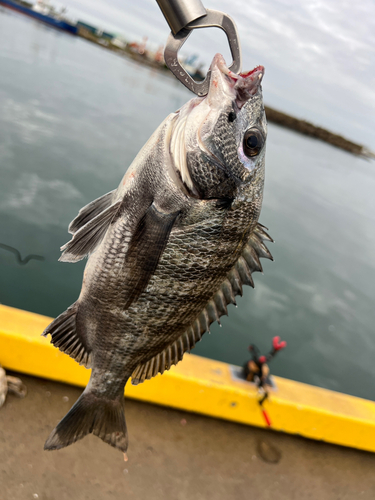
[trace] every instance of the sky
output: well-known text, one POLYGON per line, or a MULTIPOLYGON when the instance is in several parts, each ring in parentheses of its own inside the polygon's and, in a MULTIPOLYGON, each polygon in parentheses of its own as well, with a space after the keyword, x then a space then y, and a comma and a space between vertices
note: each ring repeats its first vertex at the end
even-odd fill
MULTIPOLYGON (((239 30, 243 56, 243 70, 250 69, 258 64, 264 65, 266 69, 263 85, 264 99, 266 104, 330 129, 375 150, 375 2, 371 0, 274 0, 206 0, 204 7, 223 11, 233 17, 239 30)), ((67 6, 70 17, 87 21, 112 32, 123 35, 128 40, 138 40, 147 35, 152 48, 165 43, 169 32, 169 28, 155 0, 71 0, 57 1, 53 4, 67 6)), ((198 54, 200 60, 208 66, 215 52, 221 52, 229 63, 230 58, 225 36, 219 29, 195 30, 185 46, 185 53, 198 54)))

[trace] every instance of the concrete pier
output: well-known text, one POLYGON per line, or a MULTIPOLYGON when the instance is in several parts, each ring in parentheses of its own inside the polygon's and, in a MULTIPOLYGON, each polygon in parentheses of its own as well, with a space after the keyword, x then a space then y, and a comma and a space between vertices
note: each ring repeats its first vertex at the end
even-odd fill
POLYGON ((16 373, 28 387, 28 395, 23 400, 9 394, 4 406, 0 410, 0 500, 104 500, 109 499, 120 500, 211 500, 246 499, 277 500, 308 499, 331 500, 373 500, 375 495, 375 454, 207 417, 131 400, 126 401, 126 412, 129 436, 128 462, 123 462, 123 455, 94 436, 88 436, 81 441, 63 450, 48 452, 43 450, 44 441, 56 423, 61 419, 81 393, 80 388, 16 373))

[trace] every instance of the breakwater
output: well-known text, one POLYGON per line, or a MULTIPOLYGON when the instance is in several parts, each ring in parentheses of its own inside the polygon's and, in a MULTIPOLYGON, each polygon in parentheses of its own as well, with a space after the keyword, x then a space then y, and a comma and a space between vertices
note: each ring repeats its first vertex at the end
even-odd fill
MULTIPOLYGON (((336 134, 322 127, 313 124, 303 119, 297 118, 268 106, 265 106, 267 118, 268 121, 310 137, 323 141, 355 155, 367 158, 375 158, 375 154, 364 146, 353 142, 338 134, 336 134)), ((84 29, 78 29, 78 35, 87 40, 100 46, 116 53, 130 58, 135 61, 161 71, 172 77, 174 77, 165 64, 156 61, 148 57, 147 52, 140 54, 132 49, 127 45, 123 48, 117 47, 108 40, 103 40, 84 29)), ((191 75, 198 80, 197 75, 191 75)))
POLYGON ((375 158, 375 154, 364 146, 353 142, 338 134, 332 132, 319 126, 317 126, 305 120, 297 118, 282 112, 268 106, 265 106, 266 114, 268 121, 293 130, 305 135, 321 140, 353 154, 367 158, 375 158))

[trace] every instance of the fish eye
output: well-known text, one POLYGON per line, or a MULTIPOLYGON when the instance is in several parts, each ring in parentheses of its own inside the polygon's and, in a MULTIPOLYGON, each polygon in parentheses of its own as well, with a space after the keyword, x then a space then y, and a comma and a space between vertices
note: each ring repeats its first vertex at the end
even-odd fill
POLYGON ((260 152, 264 144, 264 140, 263 136, 259 130, 254 128, 255 129, 250 129, 245 133, 243 142, 243 146, 244 152, 248 157, 252 157, 257 156, 260 152))

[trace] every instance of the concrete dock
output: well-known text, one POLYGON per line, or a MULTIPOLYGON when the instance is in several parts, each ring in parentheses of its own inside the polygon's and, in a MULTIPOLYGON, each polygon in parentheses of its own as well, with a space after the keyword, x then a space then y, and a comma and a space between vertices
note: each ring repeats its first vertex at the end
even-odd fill
POLYGON ((296 499, 343 500, 362 499, 371 500, 375 499, 375 454, 297 437, 131 400, 127 400, 126 411, 130 444, 128 452, 129 461, 124 463, 122 454, 92 435, 65 449, 53 452, 45 452, 42 447, 48 434, 81 393, 81 389, 59 383, 18 374, 29 390, 26 398, 20 399, 10 394, 0 412, 0 500, 84 500, 129 499, 176 500, 267 499, 286 500, 296 499))
MULTIPOLYGON (((241 376, 241 368, 191 354, 185 354, 183 361, 164 373, 136 386, 127 383, 125 396, 146 402, 217 418, 260 427, 267 427, 258 404, 259 396, 255 385, 247 383, 241 376)), ((270 414, 272 429, 318 440, 369 451, 375 452, 375 402, 274 376, 275 387, 271 391, 271 397, 265 404, 265 410, 270 414)), ((7 369, 46 379, 82 387, 87 385, 90 375, 90 371, 79 365, 71 358, 54 347, 41 333, 53 319, 38 314, 0 305, 0 364, 7 369)))

